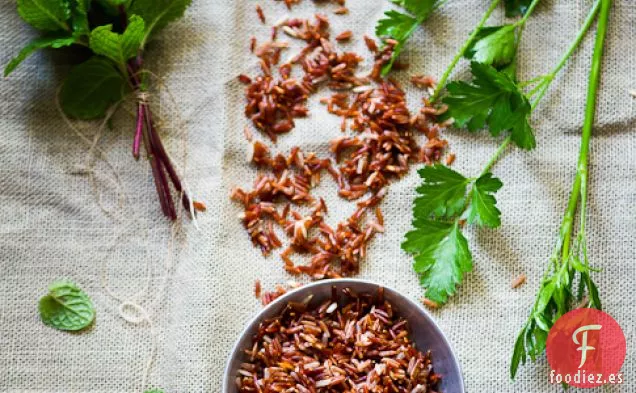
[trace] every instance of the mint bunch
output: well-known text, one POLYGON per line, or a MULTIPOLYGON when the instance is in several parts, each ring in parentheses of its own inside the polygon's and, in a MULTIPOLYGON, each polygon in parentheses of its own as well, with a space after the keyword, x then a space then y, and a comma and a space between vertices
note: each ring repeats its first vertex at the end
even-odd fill
POLYGON ((184 207, 190 212, 190 200, 185 193, 180 179, 159 137, 147 98, 148 83, 143 66, 144 48, 154 35, 171 22, 181 18, 192 0, 17 0, 17 12, 23 20, 42 33, 40 37, 27 44, 4 68, 5 77, 11 74, 25 59, 38 50, 48 48, 57 49, 69 47, 74 50, 89 50, 90 56, 86 61, 71 68, 63 84, 60 95, 61 106, 66 115, 72 118, 88 120, 103 118, 110 107, 121 102, 126 95, 136 93, 139 98, 137 105, 137 118, 133 143, 133 156, 138 160, 142 143, 152 168, 159 198, 164 214, 173 220, 177 218, 169 181, 180 196, 184 207))

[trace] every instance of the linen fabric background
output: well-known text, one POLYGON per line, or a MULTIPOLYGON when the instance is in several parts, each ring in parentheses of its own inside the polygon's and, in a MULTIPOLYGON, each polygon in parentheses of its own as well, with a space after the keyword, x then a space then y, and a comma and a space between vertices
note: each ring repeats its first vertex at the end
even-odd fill
MULTIPOLYGON (((55 103, 56 90, 71 61, 63 52, 44 52, 31 57, 0 85, 0 392, 140 392, 153 385, 169 392, 219 392, 226 359, 243 326, 262 307, 253 292, 254 280, 261 279, 265 291, 290 280, 276 254, 266 258, 252 245, 237 216, 243 208, 227 198, 233 186, 249 187, 258 171, 245 161, 246 148, 243 86, 236 82, 237 74, 257 75, 257 61, 248 49, 251 35, 265 41, 271 25, 289 12, 281 1, 248 1, 194 0, 184 19, 166 29, 147 51, 148 64, 164 84, 153 97, 153 108, 163 120, 164 139, 197 199, 205 202, 209 211, 198 216, 198 229, 187 219, 176 230, 162 217, 146 159, 136 163, 130 154, 134 120, 124 108, 115 115, 112 130, 104 129, 96 144, 105 155, 89 155, 89 145, 99 133, 97 123, 72 123, 88 140, 82 140, 59 115, 55 103), (39 319, 37 304, 50 282, 62 277, 74 280, 92 297, 98 313, 95 325, 87 332, 72 335, 46 327, 39 319), (127 302, 141 304, 153 323, 129 323, 120 316, 122 306, 129 317, 139 317, 127 302), (155 347, 156 353, 147 384, 142 386, 142 376, 155 347), (254 8, 257 3, 263 7, 268 24, 259 23, 254 8), (126 198, 122 207, 117 203, 120 192, 126 198)), ((508 367, 515 336, 527 316, 556 237, 576 169, 594 30, 558 77, 532 118, 539 147, 530 153, 511 148, 493 171, 506 184, 497 197, 504 221, 498 230, 467 230, 476 265, 450 303, 434 314, 455 349, 462 366, 468 392, 559 392, 561 387, 548 384, 546 360, 522 368, 515 383, 509 382, 508 367), (513 291, 509 283, 522 272, 528 276, 527 284, 513 291)), ((636 1, 616 0, 611 15, 592 147, 588 232, 590 261, 604 271, 595 274, 605 308, 625 329, 629 353, 623 368, 625 383, 609 391, 634 391, 636 372, 633 326, 636 322, 636 268, 633 251, 636 237, 636 150, 634 100, 628 91, 636 86, 636 1)), ((404 84, 412 110, 418 108, 423 92, 407 83, 411 73, 440 75, 487 7, 486 0, 452 0, 416 31, 401 58, 410 68, 393 75, 404 84)), ((359 276, 397 289, 415 300, 423 295, 409 258, 400 249, 401 239, 410 226, 411 206, 418 178, 415 165, 407 177, 393 183, 381 206, 386 218, 386 232, 372 240, 359 276)), ((519 73, 522 80, 549 71, 578 32, 591 4, 589 0, 543 1, 527 24, 519 53, 519 73)), ((291 11, 295 17, 311 17, 316 11, 330 16, 332 34, 353 29, 354 40, 339 47, 367 55, 361 35, 373 35, 375 22, 392 5, 386 0, 347 0, 349 15, 333 15, 334 4, 304 0, 291 11)), ((339 120, 318 103, 318 98, 331 93, 325 88, 309 99, 311 116, 297 121, 296 129, 281 138, 273 151, 288 152, 292 145, 327 155, 328 140, 339 135, 339 120)), ((477 174, 499 143, 485 133, 471 135, 459 129, 444 133, 457 157, 454 168, 466 174, 477 174)), ((14 0, 0 3, 0 63, 6 64, 35 33, 18 18, 14 0)), ((326 197, 330 210, 328 220, 332 225, 355 210, 354 204, 337 198, 335 184, 326 179, 314 194, 326 197)), ((467 76, 466 61, 457 66, 455 77, 467 76)), ((506 19, 498 11, 488 23, 497 25, 506 19)), ((372 67, 369 55, 361 69, 372 67)), ((279 40, 293 41, 281 33, 279 40)), ((254 130, 256 138, 268 140, 254 130)))

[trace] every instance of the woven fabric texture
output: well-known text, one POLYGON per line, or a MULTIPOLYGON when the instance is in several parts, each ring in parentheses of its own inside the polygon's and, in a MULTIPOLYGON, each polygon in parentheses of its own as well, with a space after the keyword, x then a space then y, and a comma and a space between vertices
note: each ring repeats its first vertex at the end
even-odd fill
MULTIPOLYGON (((56 90, 71 61, 64 53, 43 52, 28 59, 0 87, 0 392, 140 392, 153 385, 170 392, 219 392, 226 359, 243 326, 262 307, 254 295, 254 280, 261 279, 265 291, 295 278, 286 274, 278 256, 263 257, 252 245, 237 216, 243 209, 227 197, 233 186, 250 187, 258 170, 247 163, 243 86, 236 81, 237 74, 259 74, 256 58, 249 52, 249 37, 268 38, 271 24, 290 13, 280 0, 238 1, 194 0, 184 19, 169 27, 147 51, 149 66, 163 82, 151 103, 161 119, 165 140, 197 200, 205 201, 209 212, 199 215, 198 229, 187 219, 175 229, 162 217, 147 161, 135 162, 130 153, 134 119, 123 109, 115 115, 112 130, 104 130, 96 143, 104 155, 89 155, 90 146, 60 117, 55 104, 56 90), (73 279, 94 299, 98 318, 91 330, 77 335, 53 330, 40 322, 36 303, 51 282, 59 278, 73 279), (152 322, 130 323, 121 317, 121 311, 138 318, 126 301, 141 305, 152 322), (268 25, 259 23, 254 7, 263 6, 268 25), (142 386, 144 370, 153 358, 146 386, 142 386), (105 215, 99 204, 112 212, 105 215)), ((497 195, 504 222, 498 230, 467 230, 476 265, 450 303, 434 314, 460 358, 468 392, 559 392, 561 387, 548 384, 545 359, 523 368, 513 384, 507 374, 515 335, 525 320, 553 245, 575 172, 593 39, 591 33, 557 79, 533 117, 539 147, 530 153, 511 148, 493 171, 506 185, 497 195), (524 272, 529 282, 512 291, 510 282, 524 272)), ((611 387, 609 391, 634 391, 636 370, 633 327, 636 323, 636 265, 633 260, 636 231, 636 125, 630 88, 636 88, 636 2, 616 0, 611 16, 592 147, 588 232, 590 261, 603 271, 595 275, 605 307, 625 329, 628 349, 624 385, 611 387)), ((487 7, 486 0, 452 0, 412 36, 401 59, 411 67, 394 75, 405 87, 412 110, 417 108, 423 93, 407 81, 414 72, 439 76, 487 7)), ((382 205, 387 231, 373 239, 359 276, 397 289, 415 300, 423 295, 409 258, 400 249, 401 239, 410 226, 411 205, 418 178, 414 166, 407 176, 391 184, 382 205)), ((520 48, 519 73, 523 80, 547 71, 556 63, 582 23, 592 2, 588 0, 543 1, 528 22, 520 48)), ((341 47, 367 55, 362 36, 374 34, 374 24, 391 5, 387 0, 347 0, 348 15, 334 15, 335 3, 304 0, 290 11, 294 16, 308 18, 318 11, 329 16, 332 34, 351 29, 354 39, 341 47)), ((294 146, 328 156, 328 140, 340 134, 338 117, 328 114, 318 99, 331 93, 325 87, 309 99, 310 117, 296 121, 296 128, 271 148, 284 153, 294 146)), ((455 169, 468 174, 477 173, 498 145, 485 133, 471 135, 459 129, 444 134, 457 158, 455 169)), ((35 33, 17 17, 15 0, 0 3, 0 64, 5 64, 35 33)), ((333 224, 355 211, 355 204, 336 197, 336 185, 327 179, 313 194, 325 197, 329 208, 328 222, 333 224)), ((99 123, 72 123, 91 143, 98 134, 99 123)), ((454 75, 466 75, 467 62, 461 62, 454 75)), ((490 25, 505 21, 500 11, 491 18, 490 25)), ((266 141, 267 137, 254 130, 256 138, 266 141)), ((369 55, 362 68, 371 68, 369 55)))

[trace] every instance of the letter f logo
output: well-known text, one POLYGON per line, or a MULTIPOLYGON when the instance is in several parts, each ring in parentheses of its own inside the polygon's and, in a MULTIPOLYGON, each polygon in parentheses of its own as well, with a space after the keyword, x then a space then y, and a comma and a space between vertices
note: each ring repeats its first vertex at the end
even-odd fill
POLYGON ((574 343, 581 346, 576 349, 582 352, 580 365, 578 366, 579 370, 585 364, 586 360, 587 352, 596 349, 592 346, 587 346, 588 340, 588 330, 600 330, 602 326, 600 325, 586 325, 582 326, 573 332, 572 339, 574 343), (582 339, 580 343, 578 339, 577 335, 582 332, 582 339))

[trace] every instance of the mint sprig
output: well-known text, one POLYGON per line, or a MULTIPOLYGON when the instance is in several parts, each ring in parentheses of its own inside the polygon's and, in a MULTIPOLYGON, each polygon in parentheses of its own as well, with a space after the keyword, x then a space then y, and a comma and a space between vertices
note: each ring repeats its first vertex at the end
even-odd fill
POLYGON ((177 216, 171 192, 171 186, 180 194, 182 203, 187 211, 191 211, 189 198, 185 193, 180 179, 159 136, 147 98, 147 74, 143 67, 143 55, 145 47, 154 35, 170 23, 182 17, 192 0, 18 0, 18 14, 29 24, 43 33, 43 37, 34 40, 6 65, 3 75, 8 76, 29 56, 38 50, 46 48, 87 47, 94 53, 88 60, 71 68, 64 82, 60 95, 61 107, 68 117, 82 119, 95 119, 104 117, 110 107, 119 103, 127 94, 135 93, 140 97, 137 103, 137 117, 133 142, 133 157, 139 158, 142 144, 145 149, 151 166, 159 199, 163 213, 174 221, 177 216))

